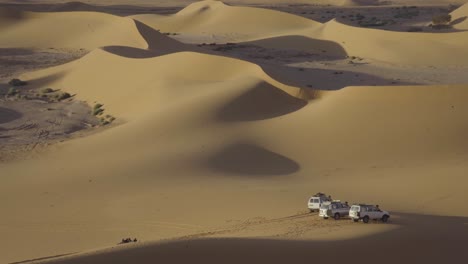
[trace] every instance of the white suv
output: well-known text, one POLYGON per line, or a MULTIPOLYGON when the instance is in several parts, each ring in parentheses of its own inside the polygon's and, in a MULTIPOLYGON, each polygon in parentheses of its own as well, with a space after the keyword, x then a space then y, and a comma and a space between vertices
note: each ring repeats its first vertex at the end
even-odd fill
POLYGON ((386 211, 382 211, 378 206, 362 204, 356 204, 351 206, 349 213, 350 218, 355 222, 357 222, 362 219, 364 223, 368 223, 370 219, 371 220, 382 220, 382 222, 387 222, 390 217, 390 213, 386 211))
POLYGON ((308 203, 308 207, 310 211, 310 212, 314 212, 316 210, 318 211, 323 203, 329 202, 333 201, 331 200, 331 196, 328 196, 323 193, 317 193, 317 194, 309 198, 308 203))
POLYGON ((339 201, 335 201, 331 202, 325 203, 320 207, 319 216, 325 218, 323 219, 327 219, 332 216, 335 220, 339 220, 341 217, 348 216, 350 208, 347 202, 343 203, 339 201))

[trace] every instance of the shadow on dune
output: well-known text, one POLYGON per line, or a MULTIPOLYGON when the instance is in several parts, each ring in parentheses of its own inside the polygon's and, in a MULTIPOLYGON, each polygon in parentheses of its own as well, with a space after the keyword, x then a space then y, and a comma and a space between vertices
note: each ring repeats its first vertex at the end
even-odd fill
POLYGON ((330 60, 335 59, 343 59, 348 55, 344 48, 339 44, 332 41, 315 39, 302 36, 283 36, 279 37, 276 37, 265 39, 248 42, 245 42, 245 44, 255 45, 263 47, 284 50, 294 50, 306 52, 313 54, 317 54, 324 55, 328 56, 330 60))
POLYGON ((0 48, 0 56, 16 56, 27 55, 31 55, 35 53, 32 49, 16 48, 0 48))
POLYGON ((468 17, 466 16, 462 17, 461 17, 450 22, 450 25, 453 26, 454 26, 463 22, 466 21, 466 20, 468 17))
POLYGON ((107 47, 102 47, 101 49, 112 54, 123 57, 130 58, 150 58, 160 56, 165 54, 163 52, 159 52, 155 50, 147 50, 136 48, 124 46, 105 46, 107 47))
POLYGON ((122 46, 107 46, 101 48, 105 51, 121 57, 140 59, 149 58, 165 55, 177 52, 188 51, 194 51, 198 48, 184 44, 167 36, 152 28, 136 20, 133 20, 142 38, 146 41, 148 45, 148 49, 141 49, 132 47, 122 46))
POLYGON ((261 82, 241 95, 229 102, 218 111, 217 115, 217 119, 224 122, 252 121, 273 118, 294 112, 302 108, 307 105, 307 102, 292 96, 281 90, 265 82, 261 82))
POLYGON ((8 108, 0 107, 0 124, 7 123, 18 119, 22 117, 23 116, 21 113, 14 110, 8 108))
MULTIPOLYGON (((140 247, 130 247, 119 250, 102 252, 94 255, 75 256, 67 259, 53 261, 50 263, 75 264, 87 264, 102 263, 125 264, 136 263, 140 264, 161 263, 185 264, 189 263, 212 264, 265 263, 269 264, 300 263, 378 263, 382 264, 411 263, 437 264, 444 263, 465 263, 468 258, 468 252, 466 248, 468 241, 468 218, 459 217, 429 216, 405 214, 401 216, 397 224, 401 224, 400 228, 370 236, 346 240, 318 241, 302 241, 271 239, 240 239, 230 238, 212 239, 206 238, 195 240, 181 240, 173 242, 148 244, 140 247)), ((366 225, 360 222, 355 225, 366 225)))
POLYGON ((196 50, 196 47, 190 46, 182 43, 176 40, 170 38, 149 26, 137 20, 133 20, 140 34, 145 40, 148 44, 148 50, 157 50, 161 52, 166 54, 175 52, 186 51, 192 51, 196 50))
MULTIPOLYGON (((56 81, 56 80, 60 79, 65 76, 65 73, 63 72, 59 72, 61 73, 57 73, 38 78, 25 80, 26 81, 28 82, 28 85, 23 87, 28 90, 32 89, 35 89, 40 88, 46 86, 52 82, 56 81)), ((55 88, 53 87, 49 87, 53 89, 55 88)))
POLYGON ((419 83, 404 82, 397 79, 388 79, 373 75, 360 72, 347 71, 339 69, 331 70, 327 69, 305 68, 280 65, 268 65, 260 64, 265 72, 270 76, 276 80, 287 85, 305 88, 312 88, 318 90, 339 90, 348 86, 390 86, 413 85, 418 85, 419 83))
POLYGON ((208 158, 207 164, 210 168, 224 172, 245 175, 254 175, 258 176, 265 175, 287 175, 299 171, 300 167, 296 162, 286 157, 256 145, 245 143, 237 143, 228 146, 217 153, 208 158))

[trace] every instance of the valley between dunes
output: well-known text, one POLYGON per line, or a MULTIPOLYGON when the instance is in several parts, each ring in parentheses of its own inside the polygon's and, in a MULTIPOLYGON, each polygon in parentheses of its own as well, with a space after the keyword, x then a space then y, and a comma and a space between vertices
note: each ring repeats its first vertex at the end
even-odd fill
MULTIPOLYGON (((29 50, 80 51, 87 54, 77 59, 42 69, 12 71, 28 83, 25 89, 36 91, 49 87, 72 94, 72 98, 62 103, 83 102, 91 108, 100 103, 105 115, 113 115, 115 121, 69 139, 46 144, 41 150, 33 148, 25 155, 0 163, 0 263, 303 263, 311 261, 343 262, 360 263, 369 258, 382 263, 442 263, 459 261, 468 258, 465 248, 468 241, 468 162, 468 60, 467 3, 451 13, 460 23, 453 25, 453 33, 402 32, 350 26, 335 19, 322 23, 289 13, 255 7, 232 6, 216 1, 194 2, 173 15, 142 14, 123 17, 97 12, 27 12, 0 7, 0 54, 29 50), (378 204, 393 215, 389 223, 354 223, 348 219, 324 220, 306 209, 307 198, 320 191, 344 201, 378 204), (126 237, 138 238, 138 243, 115 245, 126 237)), ((25 118, 8 107, 17 101, 2 99, 0 104, 0 144, 16 136, 9 124, 25 118)), ((349 8, 371 4, 364 1, 340 1, 338 8, 349 8)), ((80 112, 69 110, 67 118, 86 119, 80 112)), ((4 76, 0 81, 0 92, 9 86, 4 76)))

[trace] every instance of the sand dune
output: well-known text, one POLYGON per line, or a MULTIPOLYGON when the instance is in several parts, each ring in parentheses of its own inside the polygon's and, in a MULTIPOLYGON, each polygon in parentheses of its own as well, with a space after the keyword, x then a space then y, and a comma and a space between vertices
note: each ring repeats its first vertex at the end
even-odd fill
POLYGON ((48 11, 53 12, 69 12, 74 11, 72 12, 81 11, 96 11, 96 8, 93 6, 82 2, 76 1, 72 1, 70 2, 65 2, 65 3, 54 6, 48 11))
POLYGON ((175 15, 167 17, 152 15, 138 15, 133 18, 164 32, 180 33, 183 35, 177 38, 185 42, 194 42, 198 43, 206 41, 237 42, 256 41, 252 44, 270 48, 303 50, 313 53, 324 53, 333 56, 342 57, 347 55, 361 57, 394 64, 429 65, 436 67, 442 65, 460 66, 465 65, 468 57, 468 50, 464 47, 468 46, 468 33, 464 32, 442 34, 426 33, 397 32, 348 26, 333 20, 323 25, 314 21, 288 14, 262 9, 247 7, 229 7, 220 2, 212 1, 204 1, 190 5, 175 15), (256 23, 256 27, 249 27, 251 23, 256 23), (301 42, 297 39, 301 37, 305 37, 301 42), (259 17, 268 17, 259 21, 259 17))
POLYGON ((188 52, 181 52, 153 58, 138 59, 119 56, 102 50, 96 50, 76 62, 23 76, 32 85, 45 85, 78 94, 77 99, 104 104, 105 112, 117 117, 121 124, 101 133, 55 146, 38 159, 3 165, 0 192, 4 197, 23 197, 18 200, 0 199, 5 215, 0 222, 9 228, 1 231, 3 236, 16 238, 0 244, 8 253, 2 258, 9 261, 100 247, 113 244, 124 234, 151 239, 160 239, 200 232, 214 226, 221 226, 231 219, 248 219, 256 216, 275 217, 294 214, 304 208, 304 199, 313 189, 328 190, 341 197, 380 203, 392 210, 467 216, 468 211, 461 209, 466 198, 463 189, 465 165, 459 162, 468 156, 464 132, 468 127, 464 117, 468 93, 465 86, 403 87, 352 87, 337 91, 320 93, 309 103, 291 95, 300 95, 299 89, 276 82, 256 65, 237 60, 188 52), (47 233, 48 238, 58 243, 39 243, 49 223, 57 233, 47 233), (369 191, 371 186, 387 186, 369 191), (26 254, 22 249, 26 246, 32 249, 26 254), (427 177, 431 177, 431 184, 425 184, 427 177), (187 198, 192 206, 186 207, 187 198), (27 218, 34 213, 34 219, 27 218))
POLYGON ((342 260, 330 260, 331 255, 337 257, 338 253, 349 256, 361 251, 363 247, 367 250, 367 258, 379 259, 379 263, 393 263, 405 260, 434 264, 446 261, 457 261, 468 256, 462 244, 467 242, 467 231, 463 226, 468 219, 463 218, 432 216, 418 216, 406 214, 402 216, 403 227, 377 235, 356 239, 337 241, 299 241, 259 238, 254 239, 242 238, 221 239, 209 238, 204 238, 196 240, 176 241, 148 244, 138 247, 130 247, 105 251, 51 262, 68 264, 81 263, 152 263, 156 260, 174 263, 233 263, 247 262, 264 263, 282 263, 289 262, 300 263, 307 259, 324 262, 338 263, 342 260), (441 244, 439 235, 445 238, 446 244, 441 244), (394 249, 389 255, 388 247, 394 249), (425 245, 420 247, 416 245, 425 245))
POLYGON ((466 60, 461 58, 468 58, 468 50, 465 48, 468 44, 468 34, 465 32, 441 34, 423 33, 391 32, 387 31, 363 28, 359 28, 345 25, 334 20, 327 23, 319 30, 314 33, 309 33, 310 37, 321 38, 336 42, 344 48, 348 54, 383 61, 400 64, 431 65, 436 67, 439 65, 466 65, 466 60))
POLYGON ((19 12, 10 13, 11 11, 5 10, 0 13, 0 29, 2 33, 0 37, 0 47, 5 48, 11 47, 32 48, 72 48, 77 49, 81 48, 91 50, 98 47, 112 45, 120 45, 141 48, 147 48, 148 44, 140 34, 135 23, 132 19, 118 17, 101 13, 85 12, 53 13, 41 13, 19 12))
MULTIPOLYGON (((31 89, 48 87, 68 92, 91 105, 103 104, 104 116, 109 114, 118 118, 109 128, 88 136, 53 145, 33 158, 1 164, 0 205, 0 238, 0 262, 11 262, 112 247, 123 237, 137 237, 142 241, 156 242, 80 255, 55 263, 151 263, 155 261, 216 263, 261 262, 281 263, 314 258, 325 261, 337 250, 348 255, 366 248, 372 258, 389 256, 378 262, 393 263, 405 259, 430 263, 453 261, 465 254, 459 252, 466 243, 466 198, 468 144, 467 140, 468 84, 424 86, 354 86, 334 91, 309 90, 283 84, 256 64, 236 59, 199 53, 197 49, 169 38, 157 31, 207 36, 215 40, 251 41, 256 45, 282 49, 295 49, 328 54, 337 58, 360 56, 397 65, 466 66, 468 35, 464 32, 440 34, 403 33, 352 27, 331 21, 323 25, 297 16, 254 8, 230 7, 214 0, 192 4, 174 16, 164 17, 149 15, 135 16, 139 21, 91 12, 43 13, 2 12, 0 47, 51 47, 92 49, 87 55, 73 62, 20 76, 31 89), (316 191, 325 191, 344 201, 377 203, 394 214, 391 224, 355 224, 350 221, 326 221, 304 212, 306 199, 316 191)), ((0 124, 13 118, 1 114, 0 124)))
POLYGON ((319 23, 302 17, 271 10, 248 7, 242 7, 228 6, 221 2, 217 1, 201 1, 188 6, 175 15, 169 16, 147 15, 137 15, 131 17, 164 32, 181 33, 191 35, 200 35, 207 36, 216 35, 216 37, 210 40, 223 42, 230 41, 244 41, 287 34, 291 34, 293 31, 317 26, 319 23))

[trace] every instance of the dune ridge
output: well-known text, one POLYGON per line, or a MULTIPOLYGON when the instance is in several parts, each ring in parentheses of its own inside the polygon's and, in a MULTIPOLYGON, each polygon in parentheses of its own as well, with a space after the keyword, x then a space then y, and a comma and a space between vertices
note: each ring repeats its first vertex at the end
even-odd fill
POLYGON ((468 50, 464 47, 468 46, 468 32, 462 32, 438 34, 431 33, 398 32, 349 26, 333 20, 323 24, 304 18, 289 14, 263 9, 247 7, 231 7, 217 1, 202 1, 190 5, 173 16, 141 15, 131 17, 163 32, 179 33, 183 35, 177 38, 187 42, 198 42, 208 40, 226 42, 252 42, 261 46, 279 48, 304 50, 314 53, 325 51, 329 51, 331 55, 338 55, 342 57, 348 55, 358 56, 384 62, 395 64, 445 66, 467 66, 468 50), (288 40, 300 36, 308 38, 303 44, 288 40), (268 17, 268 20, 258 20, 259 17, 268 17), (257 27, 248 27, 252 23, 256 23, 257 27), (231 32, 228 35, 222 32, 231 32))
POLYGON ((222 36, 221 42, 225 42, 228 40, 245 41, 288 34, 292 31, 318 26, 320 23, 298 16, 281 12, 265 9, 249 7, 228 6, 219 1, 199 1, 188 6, 176 14, 169 16, 147 15, 136 15, 131 17, 164 32, 191 34, 194 35, 209 35, 213 34, 222 36), (255 25, 254 27, 245 25, 255 25))
POLYGON ((468 45, 468 34, 465 32, 460 32, 443 34, 425 33, 393 32, 374 29, 360 28, 345 25, 333 20, 323 25, 325 26, 313 33, 308 33, 309 37, 316 37, 332 41, 342 45, 348 54, 393 63, 421 65, 431 65, 435 66, 442 65, 467 65, 465 60, 468 56, 468 50, 464 48, 468 45))
POLYGON ((0 47, 5 48, 13 47, 30 48, 71 48, 92 50, 100 46, 119 45, 140 48, 148 48, 148 44, 140 35, 133 19, 119 17, 102 13, 88 12, 74 12, 44 13, 22 12, 17 11, 12 14, 10 11, 5 11, 0 14, 0 29, 2 33, 0 37, 0 47))

